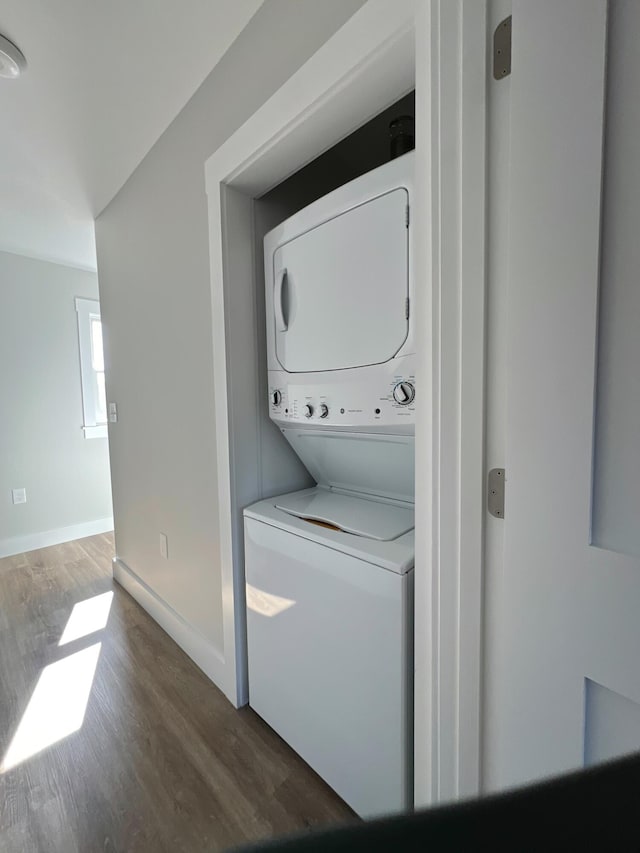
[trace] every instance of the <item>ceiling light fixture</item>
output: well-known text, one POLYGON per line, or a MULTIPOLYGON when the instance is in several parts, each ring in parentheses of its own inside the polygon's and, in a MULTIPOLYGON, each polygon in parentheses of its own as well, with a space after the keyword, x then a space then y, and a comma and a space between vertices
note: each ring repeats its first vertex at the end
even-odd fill
POLYGON ((0 34, 0 77, 11 79, 17 78, 26 68, 26 59, 20 50, 10 41, 5 37, 0 34))

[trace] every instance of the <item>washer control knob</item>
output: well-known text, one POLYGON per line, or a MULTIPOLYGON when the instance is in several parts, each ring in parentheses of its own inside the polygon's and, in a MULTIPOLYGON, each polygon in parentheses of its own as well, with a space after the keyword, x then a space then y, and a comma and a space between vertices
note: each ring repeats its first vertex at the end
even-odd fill
POLYGON ((304 407, 303 412, 305 417, 307 418, 311 418, 313 414, 313 406, 310 404, 306 404, 304 407))
POLYGON ((329 411, 328 407, 325 403, 319 405, 319 416, 320 418, 324 418, 328 417, 329 411))
POLYGON ((412 383, 405 381, 403 381, 396 384, 393 390, 393 396, 395 401, 400 405, 405 406, 410 404, 415 399, 415 389, 412 383))
POLYGON ((282 394, 280 390, 273 390, 270 395, 272 404, 277 407, 281 405, 282 399, 282 394))

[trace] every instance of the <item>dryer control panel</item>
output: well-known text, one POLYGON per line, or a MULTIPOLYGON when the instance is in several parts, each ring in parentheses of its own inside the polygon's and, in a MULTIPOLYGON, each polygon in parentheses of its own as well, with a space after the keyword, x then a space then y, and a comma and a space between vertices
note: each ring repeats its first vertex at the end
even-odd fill
POLYGON ((361 431, 403 433, 413 433, 415 420, 416 384, 412 358, 397 359, 393 366, 393 372, 384 365, 377 365, 355 371, 347 370, 297 376, 283 371, 270 371, 268 395, 269 412, 272 420, 282 426, 308 426, 361 431))

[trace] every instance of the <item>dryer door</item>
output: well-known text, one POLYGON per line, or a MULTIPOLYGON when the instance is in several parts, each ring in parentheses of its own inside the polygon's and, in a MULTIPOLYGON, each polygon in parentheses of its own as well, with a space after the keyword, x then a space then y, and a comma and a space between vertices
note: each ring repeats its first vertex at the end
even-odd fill
POLYGON ((321 224, 277 248, 273 255, 274 305, 273 317, 278 361, 287 372, 313 372, 357 367, 385 362, 396 354, 406 339, 408 332, 407 305, 409 279, 407 211, 408 192, 402 187, 375 198, 321 224))

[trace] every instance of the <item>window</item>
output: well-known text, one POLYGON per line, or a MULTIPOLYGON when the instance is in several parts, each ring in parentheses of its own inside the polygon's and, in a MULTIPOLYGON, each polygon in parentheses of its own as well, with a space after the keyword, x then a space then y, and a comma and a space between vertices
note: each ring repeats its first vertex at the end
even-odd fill
POLYGON ((84 421, 83 426, 85 438, 107 437, 107 411, 101 317, 99 302, 95 300, 76 298, 75 302, 77 310, 83 408, 84 421))

